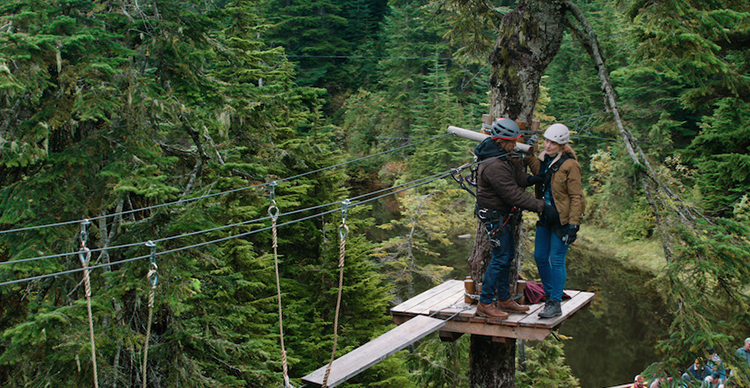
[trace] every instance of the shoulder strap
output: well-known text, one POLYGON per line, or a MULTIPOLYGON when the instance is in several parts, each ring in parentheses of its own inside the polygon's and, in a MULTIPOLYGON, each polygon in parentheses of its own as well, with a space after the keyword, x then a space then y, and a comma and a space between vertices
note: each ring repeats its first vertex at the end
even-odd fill
POLYGON ((565 161, 571 158, 576 159, 570 154, 563 154, 557 161, 548 167, 544 175, 544 180, 541 187, 540 191, 537 192, 537 196, 540 198, 547 189, 550 183, 551 178, 553 173, 557 172, 562 165, 565 161))
POLYGON ((572 158, 575 159, 571 154, 563 154, 558 161, 549 167, 548 171, 556 172, 565 161, 572 158))

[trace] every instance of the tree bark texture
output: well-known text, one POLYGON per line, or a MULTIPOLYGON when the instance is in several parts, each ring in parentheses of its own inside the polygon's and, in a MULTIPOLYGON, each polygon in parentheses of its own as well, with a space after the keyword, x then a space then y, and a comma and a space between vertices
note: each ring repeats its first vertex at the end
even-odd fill
POLYGON ((469 372, 470 387, 475 388, 515 388, 515 353, 516 345, 514 339, 506 339, 505 342, 497 342, 491 337, 476 335, 472 335, 470 343, 470 363, 472 367, 469 372))
POLYGON ((514 10, 503 17, 495 47, 489 57, 491 68, 490 85, 491 89, 490 114, 496 117, 506 117, 527 123, 530 128, 534 108, 539 92, 539 83, 545 69, 555 56, 560 48, 564 33, 565 2, 558 0, 520 0, 514 10))

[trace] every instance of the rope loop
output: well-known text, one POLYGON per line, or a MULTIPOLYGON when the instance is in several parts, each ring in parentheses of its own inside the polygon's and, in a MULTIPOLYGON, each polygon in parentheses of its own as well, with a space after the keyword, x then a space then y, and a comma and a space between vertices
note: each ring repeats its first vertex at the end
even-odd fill
POLYGON ((339 227, 338 229, 339 235, 341 240, 345 240, 348 234, 349 230, 348 226, 346 224, 342 223, 339 227))
POLYGON ((279 209, 276 205, 276 201, 272 200, 271 205, 268 210, 268 213, 271 218, 274 222, 277 220, 279 213, 279 209))
POLYGON ((157 274, 158 267, 156 263, 150 263, 150 268, 148 272, 147 277, 150 282, 152 286, 152 288, 156 287, 158 283, 158 272, 157 274))
POLYGON ((91 256, 90 249, 88 248, 84 245, 79 251, 78 255, 82 266, 86 267, 90 261, 91 256))

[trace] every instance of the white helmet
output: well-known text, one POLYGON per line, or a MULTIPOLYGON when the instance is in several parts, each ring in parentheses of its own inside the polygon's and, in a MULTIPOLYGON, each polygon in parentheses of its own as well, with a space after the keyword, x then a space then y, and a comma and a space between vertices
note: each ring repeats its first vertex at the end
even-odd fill
POLYGON ((570 132, 567 126, 563 124, 559 123, 555 123, 548 127, 544 134, 544 137, 549 140, 559 144, 568 144, 570 137, 570 132))

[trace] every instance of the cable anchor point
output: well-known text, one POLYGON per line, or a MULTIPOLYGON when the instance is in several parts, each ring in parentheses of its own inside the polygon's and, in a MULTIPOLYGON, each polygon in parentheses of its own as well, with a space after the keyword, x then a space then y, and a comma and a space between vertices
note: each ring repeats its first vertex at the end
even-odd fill
POLYGON ((90 221, 88 219, 84 219, 80 224, 81 228, 80 233, 81 246, 84 247, 86 246, 87 240, 88 239, 87 226, 90 225, 90 221))
POLYGON ((342 222, 338 229, 340 237, 343 240, 347 236, 349 229, 347 225, 346 224, 346 220, 348 211, 348 207, 349 207, 351 203, 349 199, 347 199, 342 202, 342 222))
POLYGON ((156 287, 158 283, 158 272, 157 274, 158 267, 156 263, 156 244, 150 240, 145 243, 145 246, 149 247, 151 252, 150 253, 150 257, 149 270, 147 276, 152 285, 152 287, 156 287))
POLYGON ((279 210, 276 204, 275 197, 275 189, 278 185, 277 181, 269 182, 270 199, 271 205, 268 210, 268 213, 274 222, 278 218, 279 210))

